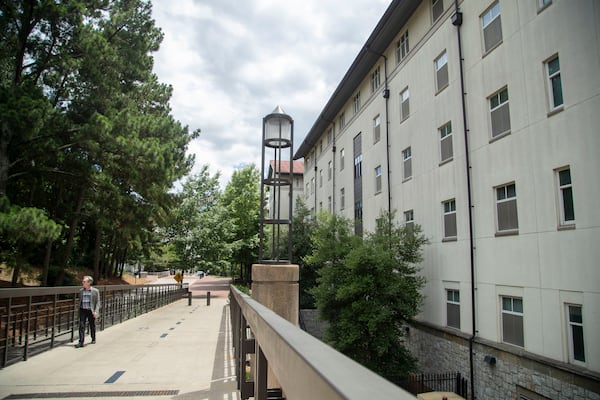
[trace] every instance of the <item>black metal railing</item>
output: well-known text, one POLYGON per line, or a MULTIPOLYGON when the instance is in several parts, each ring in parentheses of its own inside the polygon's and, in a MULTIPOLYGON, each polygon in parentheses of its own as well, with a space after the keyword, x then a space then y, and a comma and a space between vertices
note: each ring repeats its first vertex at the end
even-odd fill
POLYGON ((453 392, 466 399, 467 397, 468 380, 456 371, 451 373, 414 374, 409 376, 405 383, 401 384, 405 389, 414 394, 437 391, 446 392, 453 392))
MULTIPOLYGON (((9 365, 64 343, 73 341, 78 328, 79 287, 40 288, 22 288, 0 289, 0 368, 9 365)), ((101 330, 178 300, 188 293, 188 285, 170 284, 159 285, 137 285, 97 286, 101 297, 101 309, 96 329, 101 330)))

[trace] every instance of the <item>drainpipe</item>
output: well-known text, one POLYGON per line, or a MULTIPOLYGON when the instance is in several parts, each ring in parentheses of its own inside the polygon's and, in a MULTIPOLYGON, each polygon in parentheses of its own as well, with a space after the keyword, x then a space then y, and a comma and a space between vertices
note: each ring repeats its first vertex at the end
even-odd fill
POLYGON ((457 37, 459 57, 462 111, 464 134, 465 156, 467 188, 469 234, 470 262, 471 294, 472 332, 469 341, 469 359, 471 398, 475 399, 474 365, 473 344, 477 333, 476 324, 475 291, 476 290, 475 277, 474 245, 473 230, 473 211, 471 181, 471 170, 469 144, 466 109, 466 96, 464 78, 464 67, 462 50, 461 29, 463 14, 459 11, 458 0, 454 1, 455 11, 451 18, 452 24, 457 27, 457 37))
POLYGON ((390 92, 388 86, 387 61, 387 57, 385 54, 377 52, 373 50, 368 46, 366 46, 366 50, 378 55, 384 59, 384 89, 382 93, 385 100, 385 113, 386 157, 387 179, 388 199, 387 204, 388 202, 388 216, 390 219, 390 227, 391 225, 391 187, 390 164, 390 156, 389 133, 389 102, 390 92))
POLYGON ((332 147, 332 208, 331 213, 332 215, 336 215, 336 149, 335 132, 332 127, 332 134, 333 138, 332 147))
POLYGON ((315 156, 314 154, 315 159, 314 176, 315 176, 314 187, 314 211, 315 219, 318 214, 317 203, 317 198, 318 178, 318 169, 316 157, 316 148, 315 150, 315 156))
POLYGON ((388 199, 388 215, 391 220, 391 188, 390 165, 390 155, 389 132, 389 111, 388 113, 390 92, 388 86, 387 62, 387 58, 384 54, 380 55, 384 58, 384 87, 383 96, 385 100, 385 118, 386 140, 386 159, 387 177, 388 199))

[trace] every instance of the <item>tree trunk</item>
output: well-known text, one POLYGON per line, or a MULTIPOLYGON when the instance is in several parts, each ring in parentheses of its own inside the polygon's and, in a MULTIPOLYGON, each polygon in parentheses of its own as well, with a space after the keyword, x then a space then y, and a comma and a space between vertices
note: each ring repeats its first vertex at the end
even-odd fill
POLYGON ((41 286, 48 286, 48 275, 52 249, 53 242, 52 240, 48 240, 46 244, 46 250, 44 260, 42 273, 41 286))
POLYGON ((119 278, 122 278, 123 276, 124 266, 126 261, 127 253, 127 247, 125 247, 123 253, 122 259, 121 260, 121 264, 119 272, 119 278))
POLYGON ((74 216, 69 228, 69 234, 68 236, 63 259, 58 276, 59 280, 57 281, 57 285, 61 285, 64 276, 64 272, 68 265, 69 259, 70 259, 73 246, 75 233, 79 222, 81 210, 82 209, 85 197, 85 189, 82 187, 81 191, 80 191, 74 216))
POLYGON ((10 162, 8 154, 8 147, 12 137, 12 133, 6 121, 3 121, 1 130, 0 135, 0 197, 4 197, 7 193, 8 179, 9 164, 10 162))
POLYGON ((116 274, 115 272, 114 274, 115 263, 117 252, 117 244, 112 245, 112 252, 110 258, 110 260, 107 266, 107 271, 109 274, 109 276, 115 276, 116 274))
POLYGON ((11 287, 17 287, 17 285, 20 273, 21 267, 21 263, 18 259, 14 266, 13 273, 11 283, 11 287))
MULTIPOLYGON (((108 277, 109 260, 110 254, 109 250, 105 250, 105 251, 100 250, 101 259, 100 264, 100 274, 102 278, 104 278, 108 277)), ((110 249, 112 246, 113 241, 114 243, 114 234, 111 234, 107 244, 103 247, 106 249, 110 249)))
POLYGON ((101 235, 101 231, 98 227, 96 230, 95 244, 94 249, 93 271, 94 276, 93 277, 96 282, 99 280, 100 276, 100 251, 101 235))
POLYGON ((112 276, 116 277, 117 275, 118 277, 118 271, 120 260, 120 255, 121 251, 117 246, 114 250, 112 260, 114 261, 111 263, 112 267, 112 276))

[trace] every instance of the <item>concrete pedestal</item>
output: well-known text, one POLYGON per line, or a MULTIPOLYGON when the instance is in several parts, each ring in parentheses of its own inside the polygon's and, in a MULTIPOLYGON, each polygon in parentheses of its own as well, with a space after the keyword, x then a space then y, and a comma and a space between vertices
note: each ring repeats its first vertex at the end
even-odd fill
POLYGON ((299 324, 299 269, 298 265, 288 264, 254 264, 252 267, 252 297, 259 302, 295 325, 299 324))
MULTIPOLYGON (((285 319, 297 326, 299 325, 299 269, 298 265, 286 264, 254 264, 252 267, 252 298, 272 310, 285 319)), ((280 387, 277 378, 269 367, 267 373, 264 379, 266 384, 263 389, 280 387)), ((255 385, 255 396, 261 397, 264 393, 259 393, 261 384, 255 385)), ((259 350, 257 345, 256 353, 258 354, 259 350)), ((252 361, 256 364, 256 358, 252 361)), ((264 363, 268 364, 265 359, 264 363)))

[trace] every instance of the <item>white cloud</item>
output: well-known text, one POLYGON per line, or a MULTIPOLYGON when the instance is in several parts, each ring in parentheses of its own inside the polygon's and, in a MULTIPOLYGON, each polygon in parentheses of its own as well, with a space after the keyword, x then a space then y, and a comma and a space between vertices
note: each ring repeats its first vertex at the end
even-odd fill
POLYGON ((251 0, 247 1, 225 0, 153 0, 153 16, 165 35, 161 48, 155 55, 155 71, 160 81, 174 86, 171 104, 174 117, 193 130, 201 128, 202 134, 189 145, 189 152, 196 155, 195 173, 203 164, 209 164, 211 173, 222 172, 221 184, 225 185, 236 167, 250 163, 260 165, 261 149, 260 144, 262 118, 279 105, 295 119, 295 144, 299 145, 389 4, 389 0, 292 0, 284 2, 277 0, 251 0))

